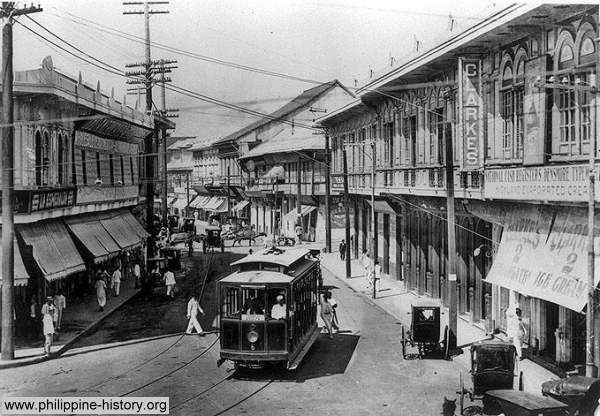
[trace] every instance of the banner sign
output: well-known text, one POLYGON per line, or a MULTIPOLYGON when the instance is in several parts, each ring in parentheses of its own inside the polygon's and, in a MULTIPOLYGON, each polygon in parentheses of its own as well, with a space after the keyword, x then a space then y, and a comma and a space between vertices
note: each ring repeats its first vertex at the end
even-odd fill
POLYGON ((341 175, 331 175, 331 185, 332 189, 339 189, 343 190, 344 184, 344 178, 343 174, 341 175))
POLYGON ((80 131, 75 131, 75 147, 83 148, 104 153, 113 153, 133 155, 138 155, 139 145, 120 141, 102 138, 86 132, 80 131))
MULTIPOLYGON (((522 294, 546 300, 579 312, 585 307, 587 300, 587 218, 586 211, 582 209, 563 210, 556 212, 550 209, 534 208, 512 211, 504 228, 500 244, 492 266, 485 280, 522 294)), ((596 258, 596 267, 600 267, 600 238, 595 236, 596 258)), ((595 273, 594 284, 595 288, 600 280, 600 273, 595 273)))
POLYGON ((459 113, 462 136, 462 154, 461 167, 462 171, 477 170, 481 167, 481 156, 483 144, 482 113, 483 107, 481 93, 481 59, 459 58, 459 113))
POLYGON ((77 187, 69 187, 65 188, 30 190, 14 190, 14 213, 21 214, 29 214, 34 212, 75 206, 77 202, 77 187))
MULTIPOLYGON (((588 185, 589 179, 588 175, 589 169, 587 164, 569 164, 571 165, 530 167, 502 169, 486 169, 485 174, 484 198, 495 199, 528 200, 549 201, 582 202, 588 201, 588 185)), ((595 186, 596 201, 600 201, 600 182, 596 181, 595 186)), ((600 173, 600 165, 596 165, 596 178, 600 173)))

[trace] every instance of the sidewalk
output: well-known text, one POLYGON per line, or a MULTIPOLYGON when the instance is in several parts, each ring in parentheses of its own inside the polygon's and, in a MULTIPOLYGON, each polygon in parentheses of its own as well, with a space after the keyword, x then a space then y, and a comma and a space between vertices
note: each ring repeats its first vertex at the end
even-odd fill
MULTIPOLYGON (((340 260, 339 253, 335 252, 321 255, 321 265, 353 290, 366 298, 402 323, 406 327, 410 326, 411 305, 419 299, 432 299, 427 296, 419 296, 414 293, 405 290, 403 282, 395 280, 385 276, 382 277, 376 299, 372 300, 372 289, 367 289, 368 281, 358 260, 352 260, 352 274, 350 279, 345 278, 345 263, 340 260)), ((540 394, 541 384, 546 381, 560 377, 528 359, 517 362, 518 370, 523 372, 524 391, 540 394)), ((457 345, 463 345, 487 338, 484 328, 479 328, 459 316, 457 332, 457 345)), ((464 347, 462 353, 453 359, 463 366, 467 376, 470 369, 470 354, 469 347, 464 347)), ((448 323, 448 312, 447 308, 442 307, 440 324, 443 329, 448 323)))
POLYGON ((18 337, 15 348, 15 360, 0 360, 0 369, 16 367, 41 362, 63 353, 82 336, 96 327, 107 317, 138 293, 140 289, 135 289, 132 277, 121 283, 120 295, 116 297, 110 294, 103 312, 100 313, 95 292, 86 297, 84 301, 72 304, 67 300, 67 307, 63 313, 62 327, 57 341, 56 337, 52 347, 52 354, 50 358, 44 356, 43 349, 44 343, 40 328, 39 340, 25 340, 18 337))

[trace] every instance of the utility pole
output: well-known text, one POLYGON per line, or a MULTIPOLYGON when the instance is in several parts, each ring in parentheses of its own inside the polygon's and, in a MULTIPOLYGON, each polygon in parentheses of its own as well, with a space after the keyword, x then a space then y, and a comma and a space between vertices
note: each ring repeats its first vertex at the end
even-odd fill
MULTIPOLYGON (((143 75, 144 80, 128 80, 127 84, 138 84, 143 83, 145 87, 146 113, 151 115, 153 110, 152 87, 154 80, 153 63, 151 59, 150 36, 150 16, 154 14, 166 14, 170 11, 162 10, 150 10, 150 5, 168 5, 169 1, 132 1, 128 2, 123 2, 123 6, 133 6, 142 5, 144 10, 126 11, 123 12, 124 15, 144 15, 145 45, 145 61, 140 64, 134 64, 126 65, 126 67, 133 67, 140 66, 144 68, 144 72, 130 72, 126 74, 129 76, 143 75)), ((155 120, 155 124, 152 135, 146 135, 144 144, 146 161, 145 165, 146 193, 146 202, 145 202, 147 225, 147 229, 152 239, 155 235, 154 224, 154 182, 155 178, 154 159, 154 144, 158 142, 158 137, 159 131, 158 124, 155 120)), ((153 244, 147 244, 147 258, 151 258, 154 254, 154 249, 153 244)), ((163 206, 167 202, 163 199, 163 206)), ((164 185, 166 188, 166 181, 164 185)))
POLYGON ((14 2, 2 2, 0 15, 5 21, 2 32, 2 124, 5 126, 2 130, 1 159, 2 223, 2 268, 2 281, 1 356, 2 360, 14 360, 14 220, 13 204, 14 200, 14 129, 13 125, 14 119, 13 96, 13 33, 12 26, 14 17, 43 11, 40 7, 27 7, 19 9, 14 9, 14 2))
POLYGON ((376 286, 377 284, 375 272, 375 266, 377 255, 375 248, 376 247, 375 222, 375 208, 376 164, 376 146, 375 137, 371 137, 371 148, 371 216, 371 270, 373 274, 372 279, 373 279, 372 298, 376 300, 376 286))
POLYGON ((455 214, 454 185, 453 147, 452 136, 447 134, 446 128, 443 129, 443 138, 445 145, 445 154, 446 158, 445 163, 446 187, 447 191, 447 225, 448 267, 449 323, 448 345, 447 349, 448 353, 457 347, 457 295, 456 291, 457 287, 456 264, 456 239, 455 224, 456 218, 455 214))
POLYGON ((349 195, 348 178, 347 155, 346 146, 343 146, 343 166, 344 194, 345 216, 345 239, 346 237, 345 253, 346 278, 351 278, 351 269, 350 246, 350 226, 349 203, 349 195))
POLYGON ((185 214, 187 218, 189 215, 190 195, 190 173, 188 172, 186 172, 186 205, 185 214))
POLYGON ((296 203, 297 217, 296 222, 296 226, 301 226, 302 222, 301 212, 302 212, 301 205, 302 207, 302 189, 301 191, 302 183, 302 158, 300 155, 298 159, 297 180, 297 188, 296 203))
POLYGON ((325 210, 326 244, 326 253, 332 253, 331 240, 331 228, 330 205, 330 200, 331 188, 330 179, 331 169, 329 135, 326 131, 325 136, 325 162, 326 166, 325 185, 325 210))
POLYGON ((227 166, 227 184, 226 182, 227 188, 227 215, 230 216, 230 193, 229 195, 230 189, 230 166, 227 166))

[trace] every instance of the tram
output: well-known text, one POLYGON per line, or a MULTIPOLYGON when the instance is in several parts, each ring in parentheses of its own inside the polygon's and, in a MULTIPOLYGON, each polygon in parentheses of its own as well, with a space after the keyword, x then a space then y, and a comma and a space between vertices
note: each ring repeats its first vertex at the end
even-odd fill
POLYGON ((308 249, 297 248, 281 249, 274 247, 247 256, 233 263, 239 270, 220 280, 217 285, 219 303, 220 349, 220 362, 231 360, 235 365, 260 366, 269 363, 281 363, 291 370, 297 367, 320 333, 320 329, 317 324, 317 307, 319 300, 318 288, 321 277, 320 263, 308 249))

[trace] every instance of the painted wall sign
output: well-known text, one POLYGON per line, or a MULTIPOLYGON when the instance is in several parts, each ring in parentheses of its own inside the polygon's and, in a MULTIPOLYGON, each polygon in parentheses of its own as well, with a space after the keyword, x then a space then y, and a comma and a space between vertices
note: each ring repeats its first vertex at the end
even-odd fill
POLYGON ((73 187, 66 188, 31 190, 14 190, 14 212, 18 214, 27 214, 41 211, 74 206, 77 202, 77 188, 73 187))
MULTIPOLYGON (((546 166, 485 170, 485 176, 484 197, 493 199, 556 201, 583 202, 588 200, 588 164, 578 164, 576 165, 546 166)), ((600 202, 600 183, 596 180, 595 187, 596 200, 600 202)), ((596 165, 596 175, 600 175, 600 165, 596 165)))
POLYGON ((545 122, 546 90, 535 87, 535 81, 538 76, 543 77, 546 66, 547 56, 543 56, 530 60, 526 63, 527 71, 525 84, 524 107, 524 140, 523 165, 536 165, 543 164, 545 159, 544 146, 544 140, 545 122))
MULTIPOLYGON (((493 283, 518 292, 524 295, 539 298, 561 305, 578 312, 585 307, 587 299, 587 218, 585 210, 572 209, 555 212, 549 209, 531 208, 512 211, 506 223, 498 250, 491 269, 486 278, 487 282, 493 283)), ((600 237, 595 237, 596 254, 596 267, 600 267, 600 237)), ((595 275, 595 287, 600 280, 600 273, 595 275)))
POLYGON ((331 187, 334 189, 343 189, 344 183, 343 179, 343 175, 332 175, 331 178, 331 187))
POLYGON ((481 94, 481 59, 459 58, 459 113, 462 135, 462 151, 461 166, 462 170, 478 170, 481 166, 481 158, 483 142, 482 116, 483 104, 481 94))
POLYGON ((76 131, 75 134, 75 145, 76 147, 88 149, 100 152, 125 154, 134 155, 139 153, 139 145, 115 140, 102 138, 86 132, 76 131))

